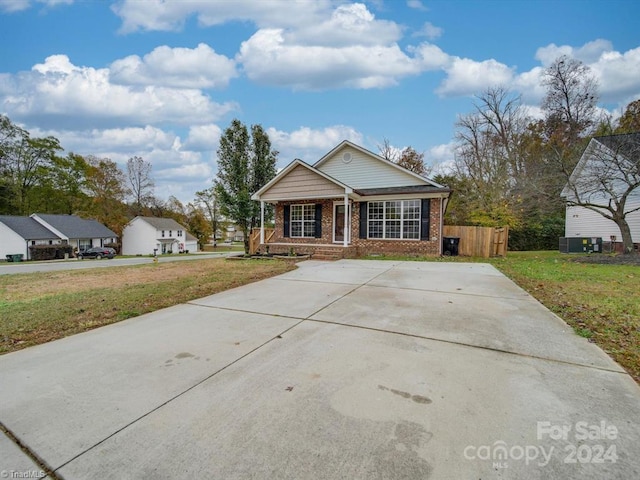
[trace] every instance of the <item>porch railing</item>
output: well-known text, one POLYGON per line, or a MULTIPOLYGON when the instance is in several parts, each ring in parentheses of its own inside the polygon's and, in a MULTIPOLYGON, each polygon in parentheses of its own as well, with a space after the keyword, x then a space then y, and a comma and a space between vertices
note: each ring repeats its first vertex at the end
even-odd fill
MULTIPOLYGON (((260 228, 253 228, 250 234, 249 241, 249 254, 255 254, 258 249, 260 245, 260 228)), ((273 237, 275 232, 275 228, 264 228, 264 234, 265 244, 269 242, 273 237)))

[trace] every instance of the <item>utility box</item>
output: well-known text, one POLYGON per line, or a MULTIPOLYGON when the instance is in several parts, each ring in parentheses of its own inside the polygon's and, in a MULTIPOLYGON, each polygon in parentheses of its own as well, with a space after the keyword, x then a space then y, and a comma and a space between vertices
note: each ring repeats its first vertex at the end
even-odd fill
POLYGON ((562 253, 602 253, 602 237, 559 237, 559 251, 562 253))

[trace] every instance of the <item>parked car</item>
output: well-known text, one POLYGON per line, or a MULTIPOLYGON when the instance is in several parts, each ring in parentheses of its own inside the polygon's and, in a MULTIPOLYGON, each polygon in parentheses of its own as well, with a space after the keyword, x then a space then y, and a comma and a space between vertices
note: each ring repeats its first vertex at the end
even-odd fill
POLYGON ((78 253, 78 258, 82 260, 84 258, 94 258, 98 259, 107 258, 112 259, 116 256, 116 252, 113 248, 105 247, 94 247, 78 253))

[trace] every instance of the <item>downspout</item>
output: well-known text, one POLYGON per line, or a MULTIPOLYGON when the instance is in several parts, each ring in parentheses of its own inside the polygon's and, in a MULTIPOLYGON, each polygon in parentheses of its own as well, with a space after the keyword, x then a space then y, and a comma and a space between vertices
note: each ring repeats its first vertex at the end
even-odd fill
POLYGON ((264 201, 262 200, 260 201, 261 213, 260 236, 260 245, 264 244, 265 237, 264 232, 264 220, 265 208, 264 201))
POLYGON ((443 252, 443 236, 444 218, 443 220, 445 208, 444 207, 445 203, 445 199, 441 196, 440 213, 440 225, 439 246, 439 256, 442 256, 443 252))
POLYGON ((349 191, 345 187, 344 202, 345 207, 344 212, 344 221, 343 244, 344 248, 348 247, 348 242, 350 230, 349 227, 349 196, 348 198, 349 191))

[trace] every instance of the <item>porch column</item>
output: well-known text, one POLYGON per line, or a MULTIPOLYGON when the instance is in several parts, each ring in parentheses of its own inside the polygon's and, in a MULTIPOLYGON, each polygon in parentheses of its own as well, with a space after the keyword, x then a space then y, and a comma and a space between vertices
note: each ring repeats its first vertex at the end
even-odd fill
POLYGON ((344 202, 344 222, 343 243, 343 247, 348 247, 348 240, 350 232, 349 217, 349 200, 348 193, 345 189, 344 202))
POLYGON ((264 244, 264 238, 265 240, 264 231, 264 218, 265 208, 264 201, 261 200, 260 204, 261 210, 261 216, 260 237, 260 245, 264 244))

